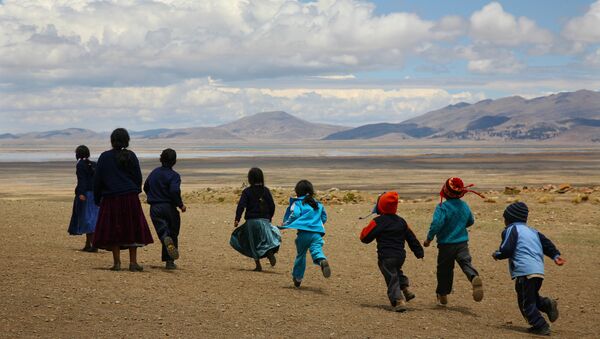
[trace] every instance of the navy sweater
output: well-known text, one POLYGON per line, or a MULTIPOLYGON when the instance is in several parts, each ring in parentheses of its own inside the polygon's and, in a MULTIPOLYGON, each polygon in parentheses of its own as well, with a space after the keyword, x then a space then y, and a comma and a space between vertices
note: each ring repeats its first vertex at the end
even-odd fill
POLYGON ((181 179, 179 174, 171 168, 167 167, 158 167, 152 171, 145 181, 143 189, 147 196, 147 201, 149 204, 168 203, 181 208, 183 204, 181 197, 181 192, 180 187, 181 183, 181 179))
POLYGON ((75 195, 85 195, 89 191, 93 191, 94 178, 94 174, 96 167, 96 163, 92 161, 79 160, 76 165, 77 185, 75 189, 75 195))
POLYGON ((237 206, 235 220, 239 221, 245 209, 245 220, 260 218, 272 220, 275 210, 275 205, 270 190, 264 186, 251 186, 243 190, 237 206), (263 199, 262 210, 260 201, 261 197, 263 199))
POLYGON ((367 227, 365 227, 361 233, 360 238, 363 243, 369 243, 376 239, 377 243, 378 258, 385 258, 396 257, 405 258, 406 254, 405 249, 405 240, 417 258, 424 258, 424 250, 413 232, 408 226, 404 219, 394 214, 385 214, 377 217, 372 220, 367 227))
POLYGON ((96 203, 100 204, 101 198, 105 197, 121 195, 129 193, 141 193, 142 177, 139 161, 134 152, 129 151, 130 156, 128 168, 122 168, 118 165, 116 156, 117 150, 110 150, 102 153, 98 159, 96 171, 94 178, 94 194, 96 203))

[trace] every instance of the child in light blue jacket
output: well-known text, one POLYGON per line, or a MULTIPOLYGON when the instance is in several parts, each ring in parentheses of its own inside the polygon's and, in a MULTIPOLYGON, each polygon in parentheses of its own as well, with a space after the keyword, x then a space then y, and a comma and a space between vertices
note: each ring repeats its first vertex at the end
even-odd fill
POLYGON ((565 262, 559 251, 552 242, 541 233, 527 225, 529 209, 525 203, 518 202, 510 205, 506 208, 503 215, 506 228, 502 233, 502 242, 498 250, 493 253, 492 257, 496 260, 508 259, 511 277, 515 280, 515 287, 519 308, 522 314, 531 326, 529 333, 541 335, 550 335, 550 328, 540 312, 546 313, 551 323, 558 319, 559 314, 556 300, 540 296, 539 292, 544 279, 544 256, 550 257, 557 265, 562 266, 565 262))
POLYGON ((295 187, 296 198, 290 198, 290 205, 286 211, 281 229, 298 229, 296 241, 297 254, 292 273, 293 282, 296 287, 300 287, 306 267, 306 256, 309 250, 314 264, 319 265, 325 278, 330 277, 331 273, 330 267, 326 257, 322 249, 324 242, 322 238, 325 234, 324 224, 327 220, 327 215, 322 204, 314 199, 314 190, 312 184, 306 180, 300 180, 295 187))

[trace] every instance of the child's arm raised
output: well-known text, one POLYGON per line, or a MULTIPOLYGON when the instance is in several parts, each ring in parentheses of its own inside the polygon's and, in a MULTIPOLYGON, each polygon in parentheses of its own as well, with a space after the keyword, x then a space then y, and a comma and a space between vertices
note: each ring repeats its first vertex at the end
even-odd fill
POLYGON ((540 232, 538 232, 539 237, 541 242, 544 254, 545 255, 553 259, 553 260, 557 265, 562 266, 562 265, 567 262, 561 257, 561 253, 560 252, 552 242, 551 240, 546 237, 540 232))
POLYGON ((364 243, 367 244, 371 242, 376 238, 379 233, 379 229, 376 227, 378 226, 375 220, 371 220, 369 224, 365 227, 362 230, 359 236, 360 240, 364 243))

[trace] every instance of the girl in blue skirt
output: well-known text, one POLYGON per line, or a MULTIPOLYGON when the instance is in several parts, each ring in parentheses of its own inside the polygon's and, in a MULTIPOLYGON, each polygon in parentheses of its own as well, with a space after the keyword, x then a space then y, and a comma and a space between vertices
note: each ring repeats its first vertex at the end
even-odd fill
POLYGON ((95 203, 93 191, 93 182, 96 165, 96 163, 89 160, 90 152, 86 145, 81 145, 76 148, 75 152, 77 161, 76 170, 77 182, 71 220, 68 229, 68 233, 72 235, 86 235, 86 240, 85 245, 82 251, 89 252, 97 252, 97 248, 92 246, 92 240, 98 216, 98 208, 95 203))
POLYGON ((262 267, 260 261, 261 258, 267 257, 272 267, 276 264, 275 254, 279 249, 281 241, 281 236, 279 230, 270 223, 275 212, 275 206, 273 198, 270 191, 264 184, 264 176, 261 168, 251 168, 248 174, 248 181, 250 186, 243 190, 238 203, 234 225, 236 228, 231 235, 230 244, 237 251, 246 256, 254 259, 256 267, 253 271, 262 271, 262 267), (245 210, 245 223, 238 227, 240 220, 245 210))

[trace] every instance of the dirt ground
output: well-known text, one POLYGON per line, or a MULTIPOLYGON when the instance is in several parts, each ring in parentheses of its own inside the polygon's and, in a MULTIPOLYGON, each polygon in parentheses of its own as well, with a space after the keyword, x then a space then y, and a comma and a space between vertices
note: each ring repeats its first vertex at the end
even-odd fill
MULTIPOLYGON (((324 250, 332 266, 332 277, 325 280, 316 266, 309 266, 302 288, 293 288, 290 275, 295 253, 293 231, 285 231, 277 265, 260 273, 251 271, 253 262, 234 251, 228 244, 235 207, 233 203, 211 204, 192 203, 183 217, 180 241, 181 257, 176 271, 165 271, 160 260, 160 246, 156 243, 142 249, 138 255, 145 272, 137 273, 108 271, 112 258, 108 251, 95 254, 80 252, 84 239, 66 235, 72 204, 67 195, 60 199, 0 200, 3 264, 0 273, 0 338, 27 337, 70 338, 97 337, 325 337, 407 337, 426 338, 453 337, 498 338, 527 337, 527 325, 518 311, 514 286, 507 272, 507 262, 496 262, 489 256, 499 243, 502 227, 501 214, 506 204, 503 199, 497 203, 486 203, 474 195, 468 198, 477 220, 470 232, 470 246, 475 265, 484 279, 485 297, 481 303, 472 302, 469 283, 459 270, 455 271, 455 289, 446 308, 435 306, 435 247, 428 248, 423 262, 409 254, 404 268, 418 297, 409 303, 410 309, 405 313, 390 312, 383 279, 377 267, 375 244, 365 245, 358 240, 358 232, 369 220, 357 220, 371 209, 371 203, 328 206, 329 220, 324 250)), ((575 204, 558 200, 543 205, 525 194, 518 198, 530 204, 530 222, 555 242, 568 262, 561 268, 548 261, 542 294, 559 299, 560 318, 552 326, 554 336, 568 338, 597 337, 600 320, 600 272, 600 205, 591 201, 575 204)), ((435 201, 402 204, 399 210, 423 241, 435 205, 435 201)), ((275 221, 281 219, 285 206, 278 206, 275 221)), ((128 260, 124 251, 123 263, 126 268, 128 260)))

